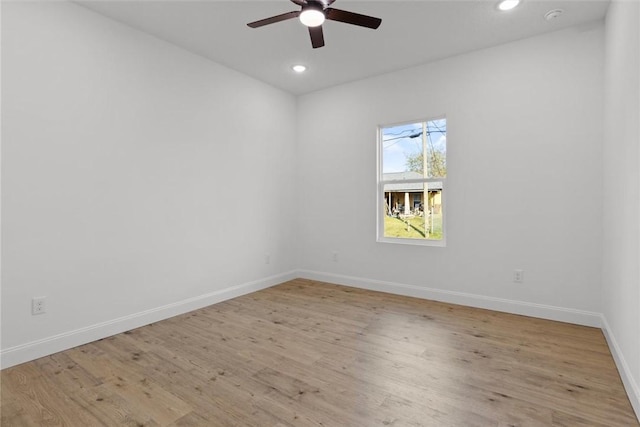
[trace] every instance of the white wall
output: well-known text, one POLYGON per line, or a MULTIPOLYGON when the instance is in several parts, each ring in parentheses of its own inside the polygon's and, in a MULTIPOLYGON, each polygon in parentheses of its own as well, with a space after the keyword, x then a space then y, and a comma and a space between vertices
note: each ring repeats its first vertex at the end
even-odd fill
POLYGON ((599 325, 601 269, 602 174, 603 26, 596 23, 492 48, 302 96, 299 100, 298 176, 304 195, 300 216, 301 266, 304 276, 338 282, 590 324, 599 325), (378 125, 432 117, 447 114, 448 123, 448 232, 446 248, 376 243, 376 130, 378 125), (514 268, 526 270, 524 284, 512 283, 514 268), (338 251, 339 262, 332 262, 331 252, 338 251))
POLYGON ((603 216, 603 249, 604 255, 602 297, 607 336, 618 362, 625 385, 635 407, 636 413, 640 414, 640 208, 640 82, 640 3, 629 1, 612 1, 606 17, 605 104, 603 216))
POLYGON ((296 265, 292 225, 282 211, 292 206, 296 108, 295 97, 70 3, 2 2, 2 334, 3 366, 59 349, 212 302, 220 298, 283 281, 296 265), (47 296, 47 313, 37 317, 30 314, 31 297, 47 296), (265 264, 265 253, 271 253, 271 264, 265 264))

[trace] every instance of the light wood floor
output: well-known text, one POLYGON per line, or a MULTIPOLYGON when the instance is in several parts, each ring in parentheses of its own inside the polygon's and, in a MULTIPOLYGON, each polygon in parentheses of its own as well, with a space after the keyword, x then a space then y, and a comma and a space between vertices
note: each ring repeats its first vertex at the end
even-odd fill
POLYGON ((245 426, 600 426, 638 426, 601 331, 596 329, 301 280, 297 280, 2 371, 1 426, 245 426))

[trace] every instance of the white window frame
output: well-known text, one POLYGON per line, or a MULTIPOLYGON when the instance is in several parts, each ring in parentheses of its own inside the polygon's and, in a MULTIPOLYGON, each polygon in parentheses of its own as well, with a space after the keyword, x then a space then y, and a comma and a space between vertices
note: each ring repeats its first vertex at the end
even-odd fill
MULTIPOLYGON (((411 120, 395 123, 379 125, 377 131, 377 177, 376 210, 377 242, 410 245, 441 247, 445 247, 447 234, 446 230, 448 210, 446 202, 447 195, 446 186, 449 170, 447 166, 447 177, 430 178, 399 180, 383 180, 383 144, 382 131, 386 128, 414 123, 424 123, 437 120, 447 119, 446 114, 425 119, 411 120), (437 182, 442 183, 441 195, 442 223, 442 239, 424 239, 393 237, 384 237, 384 222, 385 216, 383 203, 386 203, 384 192, 384 185, 402 183, 410 184, 415 183, 428 183, 431 182, 437 182)), ((449 140, 447 126, 447 154, 449 140)), ((427 143, 426 142, 423 135, 423 143, 427 143)))

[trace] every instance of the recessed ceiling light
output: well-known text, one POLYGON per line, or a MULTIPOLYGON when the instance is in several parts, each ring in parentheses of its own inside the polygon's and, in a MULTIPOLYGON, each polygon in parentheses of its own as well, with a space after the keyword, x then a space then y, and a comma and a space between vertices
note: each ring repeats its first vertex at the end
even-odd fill
POLYGON ((554 19, 559 17, 564 11, 561 9, 555 9, 547 12, 544 16, 545 20, 550 21, 554 19))
POLYGON ((306 71, 307 69, 307 67, 303 65, 299 64, 295 65, 294 64, 291 68, 297 73, 302 73, 306 71))
POLYGON ((521 1, 519 0, 503 0, 498 3, 498 9, 502 11, 507 11, 513 9, 519 5, 521 1))

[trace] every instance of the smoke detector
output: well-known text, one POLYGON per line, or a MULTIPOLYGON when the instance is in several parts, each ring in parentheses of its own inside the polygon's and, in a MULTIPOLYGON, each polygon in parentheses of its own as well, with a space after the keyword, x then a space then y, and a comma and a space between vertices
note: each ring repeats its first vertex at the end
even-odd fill
POLYGON ((544 16, 545 20, 547 21, 551 21, 559 17, 564 11, 561 9, 555 9, 548 11, 544 16))

